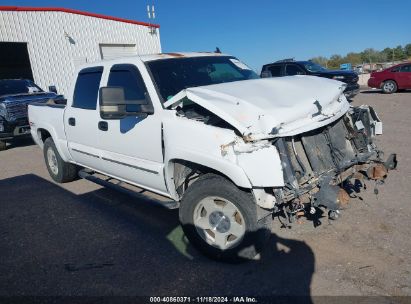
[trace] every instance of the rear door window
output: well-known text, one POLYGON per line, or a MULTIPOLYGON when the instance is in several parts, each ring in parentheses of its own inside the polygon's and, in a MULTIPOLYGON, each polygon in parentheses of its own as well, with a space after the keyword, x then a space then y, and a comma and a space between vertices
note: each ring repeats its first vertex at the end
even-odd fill
POLYGON ((269 67, 268 68, 268 69, 271 73, 272 77, 278 77, 282 76, 282 66, 280 65, 274 65, 269 67))
POLYGON ((72 107, 84 109, 89 110, 95 110, 96 108, 99 88, 103 70, 103 67, 93 67, 84 69, 79 72, 74 91, 73 102, 72 107))
POLYGON ((306 74, 304 72, 298 65, 294 64, 287 64, 286 67, 286 73, 284 73, 288 76, 298 75, 302 75, 306 74))

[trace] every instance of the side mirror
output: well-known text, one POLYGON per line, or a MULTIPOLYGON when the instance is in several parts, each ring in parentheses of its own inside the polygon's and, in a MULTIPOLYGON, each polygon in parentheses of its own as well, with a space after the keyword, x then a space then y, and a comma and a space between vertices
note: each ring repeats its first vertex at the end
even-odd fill
POLYGON ((119 119, 123 118, 127 116, 146 116, 155 113, 151 103, 148 99, 147 93, 144 100, 125 100, 125 92, 123 87, 101 87, 99 93, 100 115, 102 119, 108 120, 115 119, 119 119), (132 108, 131 112, 128 108, 132 108), (137 105, 138 107, 131 107, 137 105), (138 111, 134 110, 137 108, 138 111))
POLYGON ((48 89, 49 91, 50 92, 54 92, 52 93, 58 94, 57 91, 57 89, 55 85, 50 85, 48 89))
POLYGON ((266 70, 264 71, 262 71, 261 76, 261 78, 268 78, 272 77, 272 75, 270 71, 266 70))

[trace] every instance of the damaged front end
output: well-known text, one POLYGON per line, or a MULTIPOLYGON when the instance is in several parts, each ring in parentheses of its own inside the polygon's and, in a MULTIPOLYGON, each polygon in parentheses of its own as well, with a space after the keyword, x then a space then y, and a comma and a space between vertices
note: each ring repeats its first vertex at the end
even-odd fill
POLYGON ((316 208, 323 207, 328 209, 330 215, 334 215, 349 202, 350 197, 345 186, 366 179, 374 181, 378 184, 383 182, 389 170, 395 169, 397 165, 396 155, 392 154, 384 160, 383 152, 379 150, 374 142, 375 136, 382 133, 382 124, 373 108, 368 106, 353 107, 343 116, 329 125, 294 136, 278 138, 274 143, 279 152, 283 168, 285 186, 275 191, 277 202, 282 202, 288 217, 297 215, 307 209, 307 205, 311 213, 315 213, 316 208))
MULTIPOLYGON (((287 215, 295 216, 307 209, 314 214, 322 206, 335 213, 349 202, 350 196, 346 190, 348 183, 367 179, 372 180, 379 184, 383 182, 389 171, 397 166, 396 155, 392 154, 386 159, 374 142, 376 135, 382 134, 382 123, 372 107, 367 106, 351 107, 343 94, 345 85, 334 80, 305 76, 277 78, 248 80, 185 89, 166 102, 164 106, 175 110, 177 117, 186 118, 219 128, 233 130, 232 134, 207 136, 209 145, 205 148, 221 161, 214 169, 227 169, 223 174, 234 180, 232 171, 225 168, 226 164, 235 165, 245 175, 249 183, 237 184, 242 187, 251 189, 257 204, 262 208, 276 212, 285 209, 287 215), (220 152, 215 151, 218 143, 220 152)), ((214 130, 210 130, 210 134, 214 134, 214 130)))

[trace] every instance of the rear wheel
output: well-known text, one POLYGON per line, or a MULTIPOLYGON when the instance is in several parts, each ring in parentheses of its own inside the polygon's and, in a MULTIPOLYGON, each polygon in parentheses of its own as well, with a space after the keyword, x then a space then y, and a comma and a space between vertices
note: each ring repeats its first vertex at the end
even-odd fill
POLYGON ((6 150, 6 142, 1 140, 0 141, 0 151, 6 150))
POLYGON ((382 86, 382 91, 387 94, 395 93, 397 90, 397 85, 395 81, 391 80, 388 80, 384 82, 382 86))
POLYGON ((59 183, 71 182, 77 178, 78 171, 76 165, 69 163, 63 161, 57 150, 53 140, 49 136, 44 143, 44 147, 43 151, 46 164, 48 171, 53 180, 59 183))
POLYGON ((267 211, 262 212, 256 204, 252 195, 238 188, 232 183, 223 177, 212 174, 208 174, 201 177, 190 186, 185 193, 180 206, 180 222, 189 241, 200 251, 213 259, 238 262, 251 259, 262 250, 270 234, 272 215, 267 211))

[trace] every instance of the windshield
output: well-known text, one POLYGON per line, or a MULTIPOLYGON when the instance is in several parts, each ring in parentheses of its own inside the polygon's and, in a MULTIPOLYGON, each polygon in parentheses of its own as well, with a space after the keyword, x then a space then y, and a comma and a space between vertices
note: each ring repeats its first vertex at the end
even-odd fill
POLYGON ((25 94, 31 94, 41 92, 43 92, 43 90, 32 82, 33 81, 25 80, 0 80, 0 96, 8 95, 25 94))
POLYGON ((234 57, 222 56, 212 56, 206 57, 181 58, 158 60, 146 63, 153 77, 163 101, 167 101, 182 90, 187 88, 208 85, 259 78, 251 69, 234 57))
POLYGON ((311 72, 315 72, 326 71, 326 69, 320 65, 313 62, 305 62, 304 65, 307 70, 311 72))

